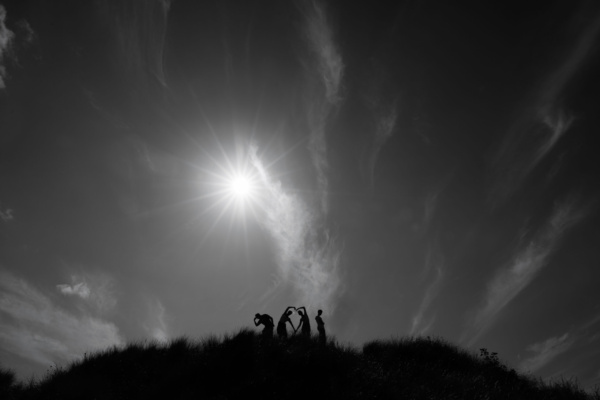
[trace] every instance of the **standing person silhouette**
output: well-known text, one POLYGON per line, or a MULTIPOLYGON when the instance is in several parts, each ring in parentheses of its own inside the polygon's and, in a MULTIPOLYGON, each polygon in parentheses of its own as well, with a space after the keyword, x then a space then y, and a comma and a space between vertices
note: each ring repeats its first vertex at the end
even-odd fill
POLYGON ((262 332, 262 337, 271 339, 273 338, 274 320, 270 315, 257 313, 254 318, 255 326, 264 325, 262 332))
POLYGON ((302 336, 306 337, 310 337, 311 332, 310 323, 306 310, 305 306, 297 308, 297 311, 301 318, 297 330, 301 328, 301 332, 302 336), (305 311, 300 311, 303 309, 305 311))
POLYGON ((318 314, 315 318, 315 319, 317 323, 317 329, 319 333, 319 341, 324 344, 326 341, 326 336, 325 325, 321 317, 322 313, 322 309, 318 309, 318 314))
POLYGON ((292 322, 289 317, 289 316, 294 312, 290 310, 296 308, 292 306, 288 306, 280 318, 280 319, 277 326, 277 333, 280 338, 287 338, 287 333, 286 322, 289 322, 293 329, 295 330, 294 326, 292 322))

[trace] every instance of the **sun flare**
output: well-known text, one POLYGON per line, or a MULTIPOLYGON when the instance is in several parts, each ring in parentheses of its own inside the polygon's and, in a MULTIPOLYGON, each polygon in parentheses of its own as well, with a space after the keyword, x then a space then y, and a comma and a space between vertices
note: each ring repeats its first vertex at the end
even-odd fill
POLYGON ((257 206, 259 206, 261 194, 259 178, 254 169, 250 164, 240 165, 235 166, 231 165, 229 169, 220 178, 220 187, 221 201, 228 207, 233 207, 237 212, 246 213, 257 206))
POLYGON ((251 178, 244 174, 236 174, 229 179, 228 186, 228 190, 231 196, 237 200, 241 201, 245 201, 251 198, 255 189, 254 184, 251 178))

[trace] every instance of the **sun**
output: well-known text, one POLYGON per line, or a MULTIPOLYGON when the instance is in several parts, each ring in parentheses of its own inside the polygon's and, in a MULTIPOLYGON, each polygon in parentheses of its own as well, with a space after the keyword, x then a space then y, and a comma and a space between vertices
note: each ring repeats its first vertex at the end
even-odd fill
POLYGON ((196 194, 183 203, 193 203, 197 206, 194 217, 187 223, 197 223, 204 232, 201 243, 215 231, 222 232, 227 232, 227 238, 243 238, 248 249, 251 235, 249 230, 255 228, 255 224, 260 224, 265 217, 265 213, 273 199, 268 180, 267 170, 261 159, 264 154, 259 154, 257 145, 251 140, 247 140, 245 135, 240 135, 231 143, 223 143, 220 135, 213 131, 214 143, 209 142, 203 146, 197 146, 200 154, 198 163, 190 163, 197 174, 195 180, 196 194))
POLYGON ((260 181, 258 172, 247 157, 240 157, 234 160, 228 160, 225 165, 221 170, 220 176, 215 176, 216 191, 213 193, 218 196, 215 200, 235 215, 236 214, 245 218, 251 214, 256 214, 257 208, 261 207, 264 188, 260 181))
POLYGON ((229 196, 235 200, 242 203, 252 199, 255 195, 256 187, 256 183, 253 178, 253 177, 246 173, 238 172, 233 174, 227 179, 227 183, 226 185, 229 196))

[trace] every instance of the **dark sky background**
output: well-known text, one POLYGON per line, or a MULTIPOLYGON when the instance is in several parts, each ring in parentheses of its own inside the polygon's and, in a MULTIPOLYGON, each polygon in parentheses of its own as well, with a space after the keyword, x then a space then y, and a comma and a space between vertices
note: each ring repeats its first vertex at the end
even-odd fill
POLYGON ((338 340, 359 346, 366 341, 410 335, 439 336, 475 351, 483 347, 497 352, 507 365, 545 378, 576 377, 584 388, 600 383, 600 251, 598 142, 600 91, 600 5, 594 1, 280 1, 110 0, 84 1, 0 0, 0 361, 23 377, 40 376, 53 364, 64 365, 90 351, 144 339, 166 340, 182 335, 196 338, 249 326, 256 311, 278 318, 287 305, 307 306, 312 322, 321 307, 327 328, 338 340), (231 174, 247 174, 253 179, 252 197, 242 200, 231 196, 226 182, 231 174))

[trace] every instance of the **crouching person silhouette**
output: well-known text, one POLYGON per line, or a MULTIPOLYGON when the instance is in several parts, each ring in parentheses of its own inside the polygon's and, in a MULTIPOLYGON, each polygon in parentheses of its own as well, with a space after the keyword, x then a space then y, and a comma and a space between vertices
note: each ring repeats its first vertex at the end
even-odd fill
POLYGON ((273 319, 270 315, 257 313, 254 318, 255 326, 263 325, 264 327, 262 331, 262 337, 270 339, 273 338, 274 323, 273 319))
POLYGON ((305 306, 297 308, 297 311, 300 316, 300 322, 296 330, 300 329, 302 337, 310 337, 311 332, 310 323, 306 310, 305 306), (300 311, 303 310, 305 311, 300 311))
POLYGON ((318 314, 315 318, 315 319, 317 323, 317 328, 319 335, 319 341, 324 344, 326 343, 326 336, 325 325, 321 317, 322 313, 322 310, 318 309, 318 314))
POLYGON ((280 319, 277 326, 277 333, 280 338, 287 338, 287 331, 286 324, 288 321, 294 330, 295 330, 294 326, 292 322, 289 317, 293 312, 291 309, 295 309, 295 307, 291 306, 290 306, 286 308, 286 309, 280 318, 280 319))

